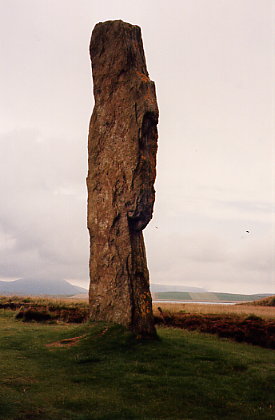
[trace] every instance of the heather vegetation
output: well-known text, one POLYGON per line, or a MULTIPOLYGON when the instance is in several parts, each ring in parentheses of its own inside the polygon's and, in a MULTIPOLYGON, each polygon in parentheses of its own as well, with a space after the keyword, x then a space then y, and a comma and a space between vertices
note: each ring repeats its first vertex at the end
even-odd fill
POLYGON ((90 420, 171 419, 175 420, 194 419, 198 420, 239 419, 261 420, 274 419, 274 351, 260 347, 237 343, 205 334, 172 328, 158 328, 159 340, 143 341, 136 339, 122 327, 109 324, 87 322, 82 324, 22 322, 15 318, 15 312, 8 309, 0 309, 0 420, 7 420, 68 420, 90 420))
POLYGON ((265 320, 256 315, 252 314, 244 318, 237 316, 206 314, 177 313, 169 314, 160 310, 160 315, 155 317, 155 321, 158 325, 162 325, 186 329, 193 331, 196 330, 205 333, 217 334, 220 337, 225 337, 230 338, 238 342, 245 342, 264 347, 275 349, 275 320, 265 320))
POLYGON ((81 323, 87 320, 88 318, 89 311, 87 302, 83 301, 71 300, 50 299, 38 297, 35 298, 31 297, 26 297, 13 296, 9 297, 0 297, 0 308, 5 309, 9 309, 17 311, 16 318, 25 321, 50 321, 55 322, 59 321, 75 323, 81 323))

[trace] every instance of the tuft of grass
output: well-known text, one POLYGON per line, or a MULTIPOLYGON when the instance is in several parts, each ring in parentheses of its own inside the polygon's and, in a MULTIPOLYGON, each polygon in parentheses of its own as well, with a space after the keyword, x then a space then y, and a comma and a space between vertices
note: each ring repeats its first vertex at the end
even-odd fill
POLYGON ((144 341, 134 338, 132 334, 121 326, 103 323, 86 323, 82 325, 21 323, 15 320, 12 311, 0 310, 0 420, 25 420, 29 419, 50 420, 104 420, 118 419, 122 420, 137 419, 210 420, 229 419, 274 420, 274 380, 275 370, 274 351, 232 342, 212 336, 184 330, 165 328, 158 328, 159 341, 144 341), (78 338, 73 346, 49 347, 50 343, 61 341, 70 343, 72 338, 78 338))

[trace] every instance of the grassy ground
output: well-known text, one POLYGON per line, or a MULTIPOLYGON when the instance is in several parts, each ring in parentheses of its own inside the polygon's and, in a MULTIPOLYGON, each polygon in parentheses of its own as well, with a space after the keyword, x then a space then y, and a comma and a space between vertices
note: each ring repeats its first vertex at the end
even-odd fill
POLYGON ((219 339, 213 336, 174 329, 159 329, 160 340, 146 343, 138 342, 120 326, 107 326, 103 324, 50 324, 24 323, 14 319, 14 312, 0 309, 0 420, 65 420, 152 419, 187 420, 191 419, 202 420, 234 419, 265 420, 275 419, 274 404, 274 390, 275 362, 274 351, 219 339), (70 341, 60 343, 61 339, 80 337, 72 347, 70 341), (53 346, 46 345, 55 342, 53 346))
POLYGON ((275 319, 275 306, 265 306, 248 304, 226 305, 206 304, 184 303, 170 303, 163 302, 159 303, 153 303, 154 314, 159 316, 158 306, 165 312, 175 313, 180 312, 187 312, 193 314, 203 314, 222 315, 220 314, 229 315, 236 315, 242 317, 246 317, 251 315, 255 315, 267 319, 275 319))

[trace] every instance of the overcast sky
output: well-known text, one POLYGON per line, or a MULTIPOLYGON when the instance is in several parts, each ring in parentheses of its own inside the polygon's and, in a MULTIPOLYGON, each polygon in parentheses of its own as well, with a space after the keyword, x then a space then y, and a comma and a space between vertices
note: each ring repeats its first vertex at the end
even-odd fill
POLYGON ((149 75, 156 85, 160 116, 155 210, 153 219, 144 232, 151 282, 202 287, 210 291, 253 293, 275 292, 274 267, 274 239, 272 245, 272 212, 274 208, 272 165, 274 158, 272 143, 273 116, 272 111, 272 49, 272 0, 266 0, 141 0, 137 2, 132 0, 0 0, 1 63, 0 180, 0 279, 15 279, 20 277, 70 279, 81 285, 88 285, 89 238, 86 223, 87 132, 93 105, 91 71, 88 47, 93 26, 100 21, 119 19, 141 26, 149 75))

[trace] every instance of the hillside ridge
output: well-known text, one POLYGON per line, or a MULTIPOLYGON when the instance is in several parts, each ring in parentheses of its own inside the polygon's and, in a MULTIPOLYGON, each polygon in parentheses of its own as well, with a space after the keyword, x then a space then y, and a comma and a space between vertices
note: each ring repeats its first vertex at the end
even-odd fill
POLYGON ((22 295, 62 295, 68 295, 72 296, 80 293, 87 294, 87 290, 81 287, 72 285, 67 280, 53 279, 54 280, 31 278, 25 279, 20 279, 12 281, 0 281, 0 294, 5 295, 15 294, 22 295))

